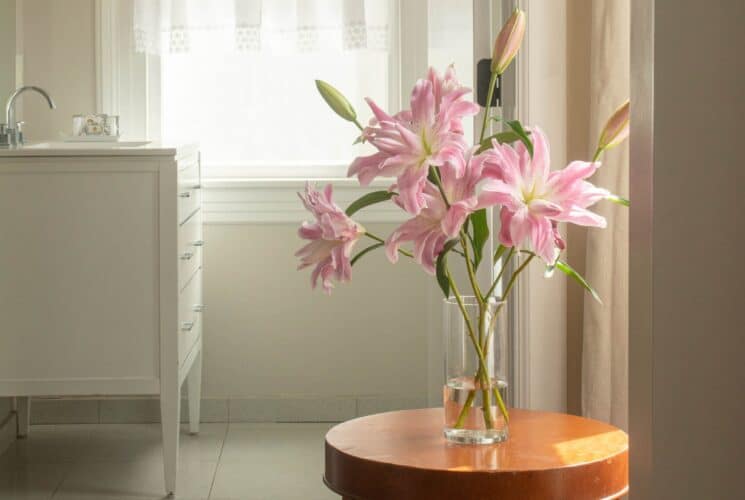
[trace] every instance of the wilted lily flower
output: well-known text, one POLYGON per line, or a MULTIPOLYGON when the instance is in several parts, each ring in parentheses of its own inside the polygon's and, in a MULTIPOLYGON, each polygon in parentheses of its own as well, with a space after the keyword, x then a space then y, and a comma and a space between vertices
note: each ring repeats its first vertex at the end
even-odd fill
POLYGON ((600 136, 598 147, 598 151, 606 150, 616 146, 625 140, 629 136, 630 114, 630 101, 627 99, 611 116, 607 122, 600 136))
POLYGON ((526 17, 525 12, 519 9, 515 9, 513 13, 507 21, 500 32, 495 42, 491 66, 491 72, 501 75, 507 68, 515 57, 521 45, 525 33, 526 25, 526 17))
POLYGON ((330 281, 332 276, 342 283, 351 280, 351 266, 350 259, 353 248, 357 241, 365 232, 363 227, 348 217, 332 200, 332 185, 328 184, 322 193, 318 191, 308 182, 304 194, 297 193, 305 206, 315 217, 316 221, 312 223, 304 222, 298 231, 299 237, 311 241, 294 254, 300 258, 299 270, 312 265, 316 265, 311 275, 311 282, 314 289, 320 276, 324 290, 329 294, 334 285, 330 281))

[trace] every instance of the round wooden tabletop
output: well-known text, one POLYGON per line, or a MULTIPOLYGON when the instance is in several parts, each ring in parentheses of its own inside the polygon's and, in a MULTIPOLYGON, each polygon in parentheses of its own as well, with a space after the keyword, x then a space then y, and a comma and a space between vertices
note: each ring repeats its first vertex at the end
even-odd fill
POLYGON ((326 435, 324 481, 330 489, 347 499, 372 500, 407 500, 568 499, 607 499, 619 497, 628 491, 628 438, 626 433, 608 424, 572 415, 515 409, 510 410, 510 437, 506 442, 492 445, 461 445, 448 443, 443 436, 444 415, 441 408, 384 413, 351 420, 333 427, 326 435))

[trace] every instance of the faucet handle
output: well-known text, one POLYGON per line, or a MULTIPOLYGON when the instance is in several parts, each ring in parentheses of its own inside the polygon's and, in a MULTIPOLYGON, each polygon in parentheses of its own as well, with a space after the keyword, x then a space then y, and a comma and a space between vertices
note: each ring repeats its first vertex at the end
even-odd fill
POLYGON ((24 144, 24 139, 23 130, 22 130, 25 123, 24 121, 18 121, 20 122, 16 122, 15 127, 16 143, 21 145, 24 144))
POLYGON ((6 148, 10 146, 10 132, 7 125, 3 123, 4 124, 0 124, 0 148, 6 148))

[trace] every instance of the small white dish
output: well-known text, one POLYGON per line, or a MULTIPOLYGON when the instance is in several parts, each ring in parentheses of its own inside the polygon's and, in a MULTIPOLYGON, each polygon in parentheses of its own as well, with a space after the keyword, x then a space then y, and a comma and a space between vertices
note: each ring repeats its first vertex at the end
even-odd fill
POLYGON ((68 136, 63 138, 63 142, 118 142, 120 137, 116 136, 93 135, 88 136, 68 136))

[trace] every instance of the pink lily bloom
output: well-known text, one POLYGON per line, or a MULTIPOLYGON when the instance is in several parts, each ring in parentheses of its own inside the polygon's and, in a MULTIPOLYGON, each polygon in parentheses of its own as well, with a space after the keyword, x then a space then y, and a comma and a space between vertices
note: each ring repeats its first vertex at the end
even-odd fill
MULTIPOLYGON (((401 242, 411 241, 414 245, 414 258, 429 274, 434 274, 436 259, 447 241, 457 237, 467 217, 478 208, 479 199, 476 194, 476 188, 482 177, 484 162, 484 156, 472 156, 470 151, 465 157, 461 156, 455 165, 450 165, 440 168, 440 172, 443 190, 450 204, 448 209, 437 186, 427 180, 423 192, 427 205, 413 218, 405 222, 390 235, 386 242, 386 254, 393 264, 398 261, 398 250, 401 242)), ((400 197, 395 197, 394 201, 401 205, 400 197)))
POLYGON ((479 206, 503 205, 500 212, 501 226, 499 241, 507 247, 528 247, 548 263, 553 263, 559 251, 566 245, 557 228, 558 222, 568 222, 584 226, 605 228, 607 220, 586 208, 609 196, 609 192, 586 181, 599 167, 599 163, 575 161, 562 170, 550 171, 550 154, 548 142, 543 132, 537 127, 531 130, 531 137, 534 147, 534 154, 532 160, 525 146, 519 142, 514 146, 494 142, 491 149, 483 153, 486 157, 485 177, 490 178, 484 185, 479 198, 479 206))
POLYGON ((297 193, 305 206, 316 218, 316 223, 304 222, 297 232, 301 238, 312 241, 296 252, 295 256, 300 258, 298 270, 312 265, 316 266, 311 275, 311 285, 315 289, 320 276, 325 293, 329 293, 334 286, 331 281, 332 275, 338 282, 348 282, 351 278, 351 268, 350 259, 353 248, 358 240, 365 232, 364 228, 346 215, 332 200, 332 185, 328 183, 323 192, 317 191, 310 183, 306 183, 305 194, 297 193))
POLYGON ((462 132, 462 118, 478 113, 478 105, 462 99, 470 90, 459 85, 451 67, 443 80, 431 69, 428 79, 418 81, 413 89, 410 102, 411 109, 391 116, 378 107, 371 99, 366 99, 375 117, 363 133, 364 138, 379 150, 376 154, 356 158, 348 169, 348 176, 357 175, 361 185, 365 186, 378 176, 395 177, 402 208, 415 216, 426 206, 427 198, 424 193, 429 166, 443 166, 456 161, 466 148, 462 132))

